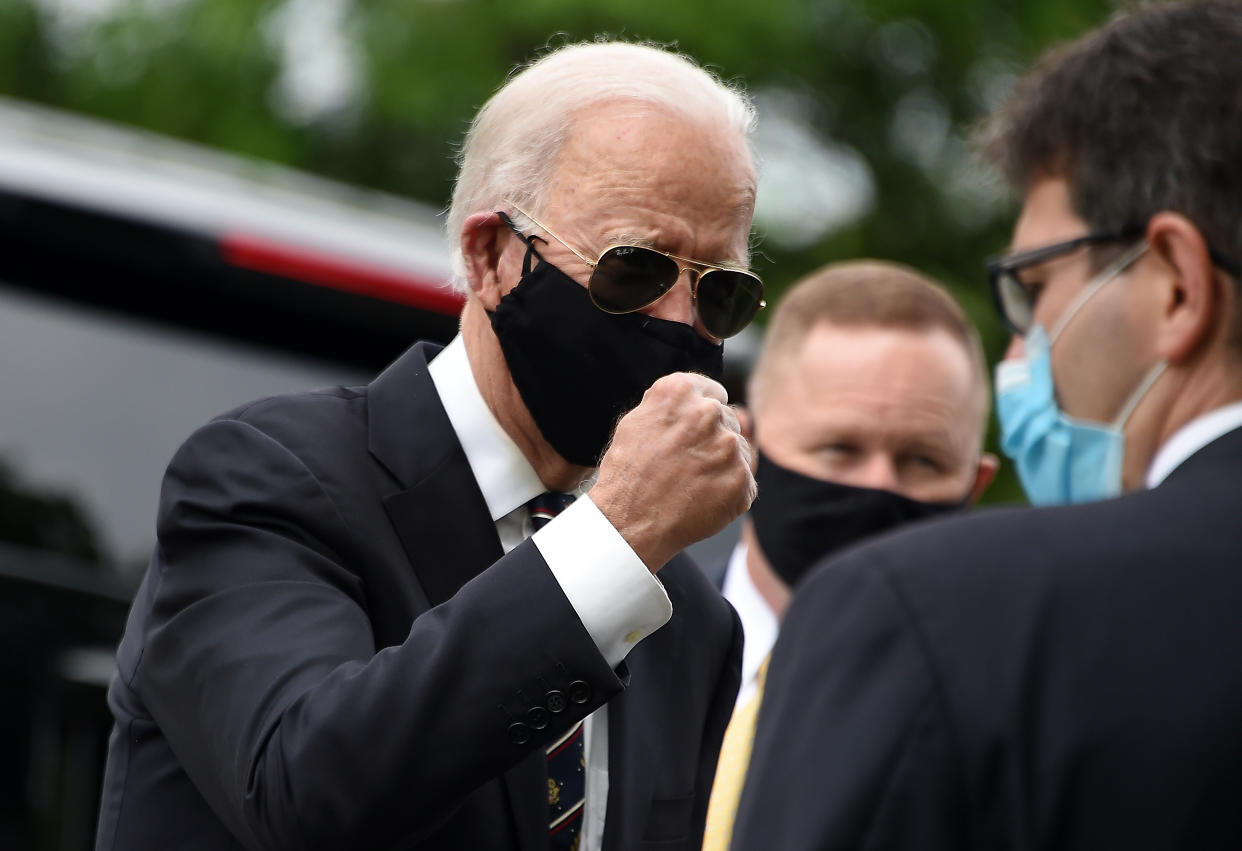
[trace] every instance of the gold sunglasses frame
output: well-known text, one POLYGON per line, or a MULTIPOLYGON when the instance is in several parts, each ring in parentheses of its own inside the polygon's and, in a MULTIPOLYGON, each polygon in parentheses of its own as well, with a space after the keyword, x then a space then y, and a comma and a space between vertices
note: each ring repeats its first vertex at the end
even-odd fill
MULTIPOLYGON (((616 248, 635 248, 653 252, 673 260, 677 264, 678 274, 672 285, 645 303, 625 311, 610 310, 598 302, 591 293, 592 300, 601 311, 616 314, 636 312, 657 302, 671 291, 684 272, 693 272, 690 286, 692 301, 697 305, 699 285, 703 278, 714 271, 725 271, 744 275, 753 279, 758 283, 761 292, 765 289, 762 279, 750 270, 734 266, 710 263, 669 253, 650 246, 627 243, 619 243, 608 246, 594 262, 568 243, 538 219, 510 200, 507 204, 549 235, 590 268, 594 272, 605 255, 616 248)), ((761 297, 755 315, 766 306, 766 299, 761 297)))

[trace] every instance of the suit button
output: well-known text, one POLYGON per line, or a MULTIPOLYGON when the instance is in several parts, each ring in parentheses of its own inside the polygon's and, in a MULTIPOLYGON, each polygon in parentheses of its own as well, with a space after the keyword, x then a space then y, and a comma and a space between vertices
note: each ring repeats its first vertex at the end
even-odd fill
POLYGON ((567 707, 568 703, 564 691, 552 690, 547 693, 546 698, 546 703, 547 709, 554 713, 558 714, 564 711, 567 707))
POLYGON ((536 730, 543 730, 548 724, 550 720, 550 715, 548 711, 542 707, 536 706, 527 711, 527 719, 529 726, 536 730))
POLYGON ((569 687, 569 697, 572 702, 576 704, 585 704, 591 699, 591 689, 588 683, 582 680, 574 680, 569 687))
POLYGON ((519 745, 523 745, 529 742, 532 737, 531 729, 525 724, 519 722, 511 725, 508 729, 509 736, 512 742, 519 745))

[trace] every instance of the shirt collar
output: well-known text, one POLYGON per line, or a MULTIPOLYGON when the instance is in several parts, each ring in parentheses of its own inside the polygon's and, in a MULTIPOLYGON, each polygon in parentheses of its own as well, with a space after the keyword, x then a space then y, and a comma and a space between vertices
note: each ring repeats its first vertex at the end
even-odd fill
POLYGON ((1222 407, 1194 419, 1181 428, 1161 446, 1149 466, 1146 477, 1146 484, 1149 489, 1159 485, 1182 463, 1205 446, 1230 431, 1242 426, 1242 400, 1222 407))
POLYGON ((778 629, 778 620, 770 607, 754 584, 746 564, 747 546, 739 540, 731 554, 721 593, 735 608, 742 623, 744 636, 742 668, 742 685, 747 687, 754 683, 763 660, 768 656, 775 642, 778 629))
POLYGON ((492 521, 498 520, 524 504, 546 489, 531 464, 495 418, 484 400, 473 375, 463 339, 459 333, 430 363, 429 372, 449 420, 463 449, 472 472, 488 507, 492 521))

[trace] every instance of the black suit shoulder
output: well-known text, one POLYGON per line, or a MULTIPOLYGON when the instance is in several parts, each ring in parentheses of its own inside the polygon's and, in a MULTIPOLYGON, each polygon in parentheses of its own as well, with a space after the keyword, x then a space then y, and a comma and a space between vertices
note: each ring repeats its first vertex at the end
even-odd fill
MULTIPOLYGON (((216 416, 204 428, 223 423, 241 423, 257 430, 309 463, 339 461, 353 466, 365 454, 367 445, 368 399, 367 388, 338 386, 298 393, 284 394, 256 399, 216 416)), ((194 434, 186 442, 196 439, 194 434)))
POLYGON ((739 826, 740 848, 758 847, 756 837, 776 835, 781 848, 1233 847, 1242 839, 1242 818, 1228 801, 1242 793, 1242 737, 1234 720, 1242 710, 1242 670, 1228 660, 1242 647, 1242 539, 1233 530, 1242 495, 1234 483, 1242 470, 1242 434, 1235 433, 1198 452, 1158 488, 1099 503, 1046 509, 1000 509, 922 525, 864 545, 820 566, 800 589, 786 617, 773 659, 739 826), (825 766, 833 767, 815 802, 799 792, 825 766))

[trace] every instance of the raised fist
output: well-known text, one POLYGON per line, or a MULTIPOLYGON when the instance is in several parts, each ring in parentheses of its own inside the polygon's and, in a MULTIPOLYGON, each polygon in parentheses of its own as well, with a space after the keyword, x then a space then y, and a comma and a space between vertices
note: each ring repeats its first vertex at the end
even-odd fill
POLYGON ((751 470, 751 447, 741 433, 736 412, 727 405, 727 394, 720 384, 699 374, 677 373, 658 379, 645 394, 640 404, 618 422, 611 444, 600 462, 597 480, 589 496, 654 573, 681 549, 717 532, 748 509, 757 489, 751 470))

